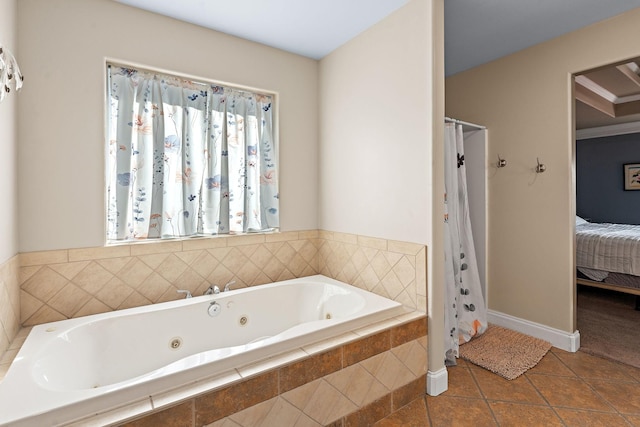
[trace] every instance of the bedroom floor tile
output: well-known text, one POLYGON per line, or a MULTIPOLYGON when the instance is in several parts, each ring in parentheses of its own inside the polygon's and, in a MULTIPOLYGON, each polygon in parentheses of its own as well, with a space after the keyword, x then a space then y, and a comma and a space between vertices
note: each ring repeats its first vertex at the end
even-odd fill
POLYGON ((510 381, 460 359, 458 366, 448 368, 449 390, 438 397, 425 396, 402 408, 375 424, 376 427, 389 426, 555 426, 640 426, 640 369, 580 352, 571 353, 554 348, 537 365, 515 380, 510 381))

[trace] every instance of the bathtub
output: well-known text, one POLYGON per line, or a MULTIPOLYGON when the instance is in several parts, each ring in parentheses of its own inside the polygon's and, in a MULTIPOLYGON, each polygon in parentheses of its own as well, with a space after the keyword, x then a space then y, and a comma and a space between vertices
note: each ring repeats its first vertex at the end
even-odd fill
POLYGON ((317 275, 243 289, 39 325, 33 328, 0 385, 0 425, 23 426, 60 425, 155 394, 230 371, 236 368, 383 320, 406 312, 401 304, 324 276, 317 275))

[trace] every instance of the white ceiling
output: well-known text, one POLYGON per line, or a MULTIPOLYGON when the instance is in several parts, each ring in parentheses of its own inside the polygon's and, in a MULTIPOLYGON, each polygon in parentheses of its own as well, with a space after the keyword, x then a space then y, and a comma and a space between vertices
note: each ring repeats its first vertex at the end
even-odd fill
MULTIPOLYGON (((165 15, 312 58, 319 59, 407 3, 408 0, 226 0, 115 0, 125 4, 165 15)), ((452 75, 533 45, 640 6, 640 0, 445 0, 445 73, 452 75)))
POLYGON ((320 59, 335 49, 406 4, 409 0, 322 0, 318 1, 302 0, 126 0, 115 0, 122 3, 178 19, 311 58, 320 59))

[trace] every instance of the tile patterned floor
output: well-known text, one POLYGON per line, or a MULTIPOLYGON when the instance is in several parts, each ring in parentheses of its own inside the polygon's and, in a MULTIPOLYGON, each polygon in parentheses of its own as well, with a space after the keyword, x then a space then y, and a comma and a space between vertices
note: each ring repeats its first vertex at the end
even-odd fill
POLYGON ((449 369, 449 390, 441 395, 417 400, 375 424, 376 427, 407 426, 474 426, 636 426, 640 427, 640 369, 593 356, 582 352, 572 353, 553 348, 538 365, 517 379, 509 381, 463 360, 455 367, 449 369))

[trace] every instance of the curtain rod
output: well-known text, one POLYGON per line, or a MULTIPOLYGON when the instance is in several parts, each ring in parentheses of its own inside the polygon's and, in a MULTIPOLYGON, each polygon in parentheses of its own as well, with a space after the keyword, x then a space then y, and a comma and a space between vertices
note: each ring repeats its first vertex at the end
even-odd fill
POLYGON ((479 130, 483 130, 487 127, 463 121, 456 119, 445 117, 445 121, 447 121, 453 123, 459 124, 472 127, 477 129, 479 130))

